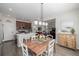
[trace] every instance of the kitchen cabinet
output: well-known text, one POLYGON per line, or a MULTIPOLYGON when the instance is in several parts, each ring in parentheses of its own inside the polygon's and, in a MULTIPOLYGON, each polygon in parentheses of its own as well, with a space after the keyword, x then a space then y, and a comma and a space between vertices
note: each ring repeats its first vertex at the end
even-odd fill
POLYGON ((16 21, 16 26, 17 30, 24 29, 31 29, 31 23, 19 21, 16 21))
POLYGON ((58 34, 58 44, 62 46, 74 49, 76 49, 76 35, 74 34, 58 34))

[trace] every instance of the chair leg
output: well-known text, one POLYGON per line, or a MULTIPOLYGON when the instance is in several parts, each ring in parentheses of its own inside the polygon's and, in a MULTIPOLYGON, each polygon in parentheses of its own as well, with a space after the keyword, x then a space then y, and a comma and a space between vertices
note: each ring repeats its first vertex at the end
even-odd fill
POLYGON ((54 57, 56 53, 56 44, 54 44, 54 57))

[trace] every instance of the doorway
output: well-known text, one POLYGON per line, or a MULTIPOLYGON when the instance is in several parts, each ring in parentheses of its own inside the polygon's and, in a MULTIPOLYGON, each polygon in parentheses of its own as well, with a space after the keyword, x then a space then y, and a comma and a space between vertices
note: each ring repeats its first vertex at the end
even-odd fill
POLYGON ((0 21, 0 55, 3 55, 3 44, 2 40, 4 39, 3 29, 3 25, 0 21))
POLYGON ((47 21, 48 23, 48 31, 53 37, 53 39, 56 39, 56 19, 51 19, 47 21))

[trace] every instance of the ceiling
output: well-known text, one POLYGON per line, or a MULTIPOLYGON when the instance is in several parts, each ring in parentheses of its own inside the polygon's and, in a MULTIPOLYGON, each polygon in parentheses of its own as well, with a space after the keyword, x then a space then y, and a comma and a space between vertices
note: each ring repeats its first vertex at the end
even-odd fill
MULTIPOLYGON (((0 13, 1 13, 13 16, 17 18, 17 19, 28 20, 29 21, 30 20, 34 20, 42 18, 41 17, 41 4, 39 3, 0 3, 0 13)), ((68 11, 75 10, 79 8, 79 4, 77 3, 68 3, 70 4, 66 3, 44 3, 43 6, 43 16, 44 20, 53 19, 55 15, 57 15, 68 11)))

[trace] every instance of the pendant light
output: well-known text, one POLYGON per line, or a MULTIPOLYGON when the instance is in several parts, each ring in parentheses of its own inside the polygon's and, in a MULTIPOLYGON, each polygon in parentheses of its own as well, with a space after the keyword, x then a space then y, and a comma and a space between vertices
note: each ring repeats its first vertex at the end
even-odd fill
POLYGON ((43 13, 44 9, 43 11, 44 7, 43 9, 44 5, 43 7, 44 3, 41 3, 41 18, 40 19, 42 20, 39 21, 39 25, 47 26, 48 24, 48 23, 44 21, 44 16, 43 18, 44 14, 43 16, 44 12, 43 13))
POLYGON ((41 3, 41 19, 43 22, 43 3, 41 3))
POLYGON ((41 12, 40 16, 39 25, 40 26, 42 27, 43 23, 43 4, 42 2, 40 6, 42 7, 40 8, 41 10, 40 14, 41 12))

